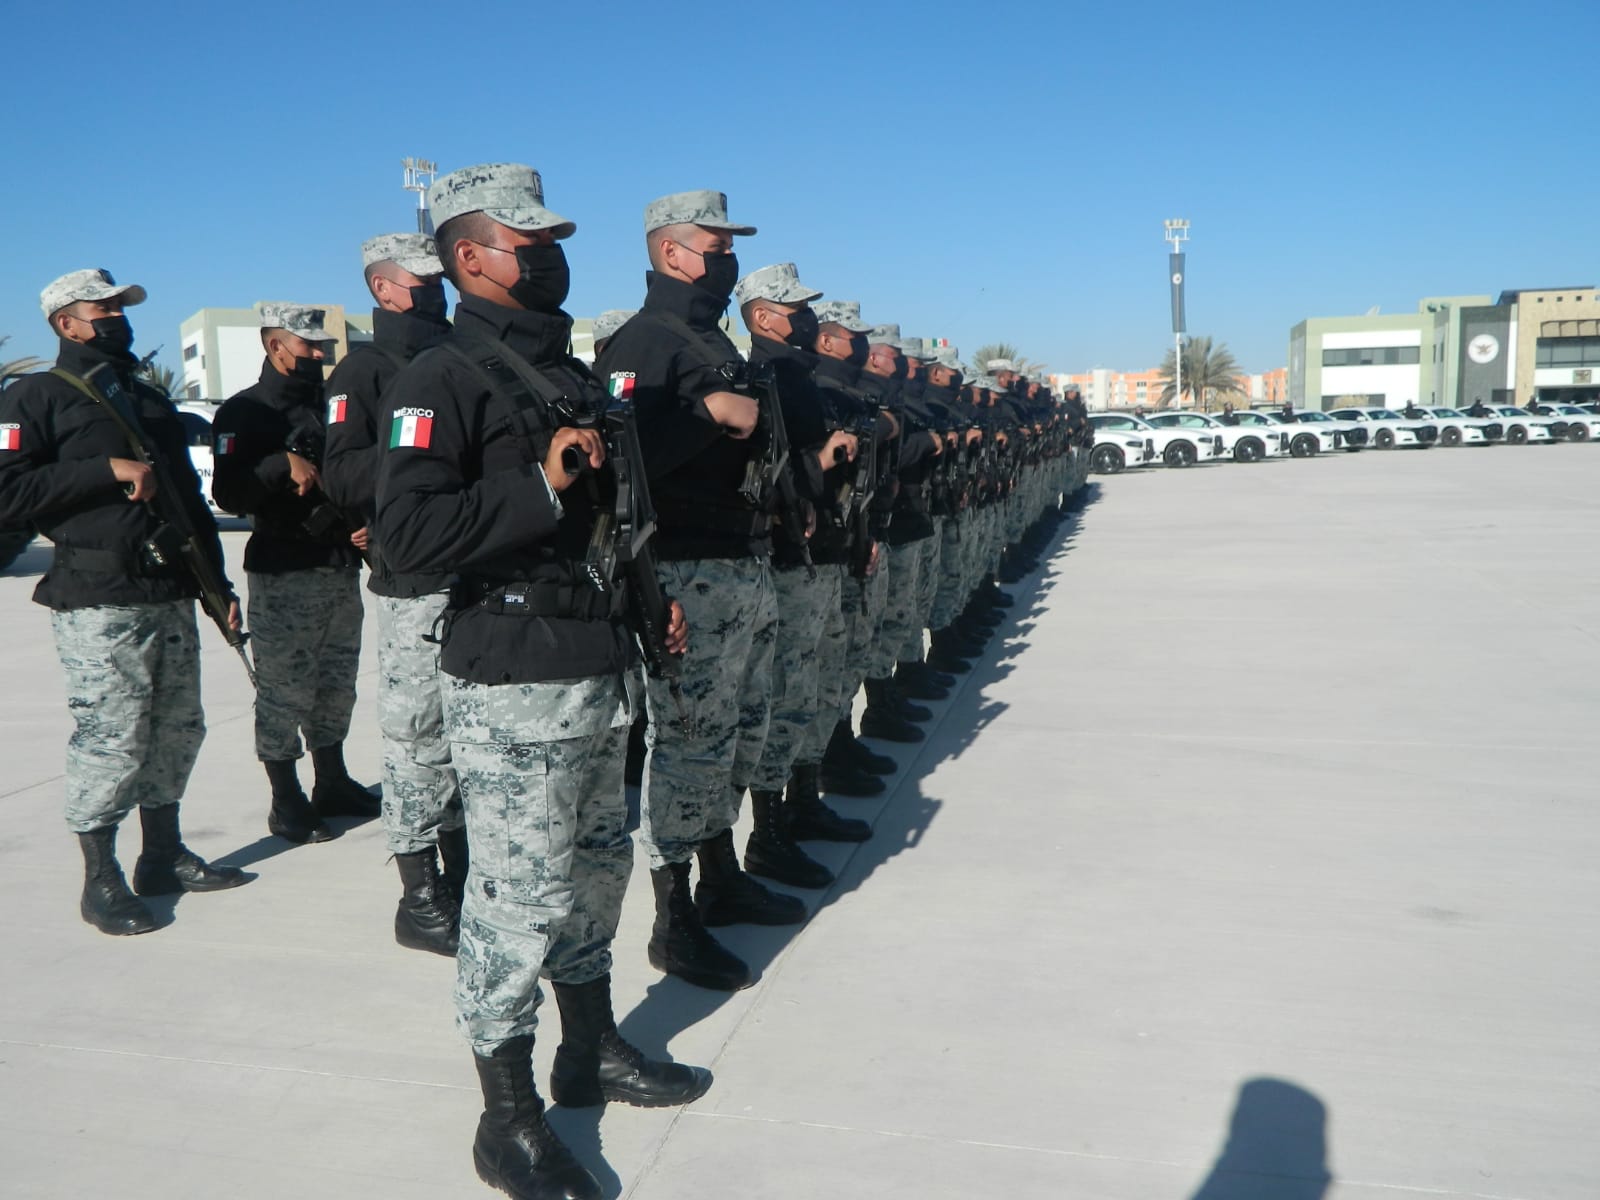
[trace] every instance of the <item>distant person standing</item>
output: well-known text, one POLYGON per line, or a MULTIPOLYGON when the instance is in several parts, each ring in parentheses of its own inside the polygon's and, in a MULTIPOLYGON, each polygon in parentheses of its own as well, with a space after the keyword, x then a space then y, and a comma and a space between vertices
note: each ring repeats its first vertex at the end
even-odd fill
MULTIPOLYGON (((133 871, 133 891, 145 895, 229 889, 254 878, 233 867, 213 867, 182 845, 178 809, 205 733, 194 603, 199 588, 184 568, 154 560, 146 547, 178 519, 193 527, 203 553, 226 583, 221 544, 187 452, 187 438, 172 401, 137 379, 132 330, 123 310, 146 300, 144 287, 118 285, 107 271, 90 269, 66 273, 43 289, 40 306, 61 344, 54 371, 26 376, 0 394, 0 522, 34 522, 54 544, 53 563, 34 590, 34 601, 48 607, 76 728, 68 743, 65 783, 67 824, 78 836, 87 871, 79 910, 84 920, 108 935, 140 934, 157 928, 154 917, 129 889, 114 852, 118 824, 137 805, 144 846, 133 871), (156 473, 136 456, 133 437, 159 462, 179 494, 161 495, 156 473)), ((237 600, 233 600, 228 623, 240 629, 237 600)))
POLYGON ((255 745, 273 789, 267 824, 272 833, 298 845, 334 838, 326 816, 378 816, 379 802, 347 775, 342 748, 353 711, 363 612, 359 589, 360 552, 366 545, 366 529, 353 527, 323 493, 319 465, 324 451, 323 360, 334 337, 323 328, 324 310, 291 304, 260 304, 264 360, 259 381, 222 404, 214 420, 214 499, 226 511, 251 517, 252 532, 243 559, 249 578, 249 612, 259 684, 255 714, 255 745), (309 801, 298 783, 296 762, 302 755, 302 732, 314 762, 315 784, 309 801))

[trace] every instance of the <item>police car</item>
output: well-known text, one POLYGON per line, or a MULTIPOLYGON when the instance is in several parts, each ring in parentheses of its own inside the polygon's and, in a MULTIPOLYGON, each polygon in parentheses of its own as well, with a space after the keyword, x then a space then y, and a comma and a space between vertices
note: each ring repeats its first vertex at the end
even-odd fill
POLYGON ((1364 422, 1338 419, 1322 410, 1292 410, 1293 420, 1298 424, 1310 425, 1321 431, 1330 431, 1338 435, 1337 447, 1353 454, 1370 445, 1370 427, 1364 422))
POLYGON ((1371 444, 1378 449, 1409 448, 1429 448, 1437 443, 1439 435, 1437 423, 1425 418, 1408 418, 1395 411, 1379 406, 1362 406, 1331 410, 1329 415, 1335 418, 1364 423, 1371 432, 1371 444))
POLYGON ((1440 429, 1439 440, 1441 445, 1449 447, 1464 445, 1488 445, 1503 440, 1505 432, 1503 423, 1497 418, 1478 418, 1449 407, 1431 407, 1420 410, 1436 420, 1440 429))
POLYGON ((1256 410, 1237 411, 1234 416, 1240 425, 1264 430, 1270 435, 1281 435, 1290 455, 1299 458, 1311 457, 1320 452, 1326 452, 1341 448, 1343 437, 1340 426, 1332 421, 1313 423, 1301 428, 1283 418, 1279 413, 1256 410))
POLYGON ((1223 453, 1221 439, 1213 432, 1194 429, 1159 428, 1140 418, 1124 413, 1095 413, 1089 419, 1097 434, 1097 445, 1101 431, 1132 437, 1136 435, 1146 439, 1154 457, 1169 467, 1189 467, 1201 461, 1213 459, 1223 453))
POLYGON ((1567 421, 1566 439, 1570 441, 1588 441, 1600 436, 1600 416, 1590 409, 1575 404, 1561 403, 1536 403, 1532 411, 1538 414, 1567 421))
POLYGON ((1141 433, 1094 426, 1095 439, 1090 458, 1090 469, 1097 474, 1117 474, 1129 467, 1146 466, 1155 459, 1154 442, 1141 433))
POLYGON ((1503 421, 1505 428, 1505 439, 1508 444, 1551 443, 1560 440, 1567 433, 1570 422, 1566 419, 1539 415, 1511 405, 1487 405, 1485 410, 1494 417, 1503 421))
POLYGON ((202 494, 213 513, 223 514, 211 496, 214 469, 213 452, 212 421, 218 405, 198 401, 179 401, 175 405, 182 421, 192 464, 200 479, 202 494))
POLYGON ((1168 428, 1210 432, 1220 440, 1221 454, 1240 462, 1254 462, 1266 457, 1277 457, 1288 452, 1289 440, 1283 430, 1270 430, 1262 426, 1241 424, 1230 425, 1210 416, 1194 412, 1163 412, 1147 418, 1150 424, 1158 428, 1168 428))

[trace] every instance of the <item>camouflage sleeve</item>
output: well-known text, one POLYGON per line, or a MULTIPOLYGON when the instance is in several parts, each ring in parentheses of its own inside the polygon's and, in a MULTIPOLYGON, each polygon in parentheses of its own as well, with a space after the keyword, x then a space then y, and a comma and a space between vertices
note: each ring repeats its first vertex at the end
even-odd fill
POLYGON ((115 496, 118 486, 108 456, 63 460, 58 459, 45 378, 21 380, 0 393, 0 522, 22 524, 54 511, 98 499, 109 500, 115 496))

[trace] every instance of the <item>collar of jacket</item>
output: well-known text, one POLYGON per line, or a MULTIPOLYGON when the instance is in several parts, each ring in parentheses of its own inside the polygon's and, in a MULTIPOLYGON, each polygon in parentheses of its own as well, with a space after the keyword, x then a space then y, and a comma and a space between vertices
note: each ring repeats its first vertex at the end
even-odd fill
POLYGON ((862 371, 847 360, 818 355, 816 365, 816 374, 821 378, 836 386, 857 391, 864 391, 861 382, 862 371))
POLYGON ((900 400, 900 381, 861 369, 859 386, 871 398, 883 407, 892 408, 898 407, 900 400))
POLYGON ((815 369, 818 357, 814 351, 798 349, 784 341, 760 335, 753 335, 751 341, 750 357, 752 361, 793 361, 810 371, 815 369))
POLYGON ((565 360, 570 342, 572 318, 564 312, 547 314, 500 305, 479 297, 464 295, 456 308, 455 329, 466 336, 490 337, 503 342, 532 364, 565 360))
POLYGON ((409 312, 395 312, 374 307, 373 314, 373 340, 376 345, 400 355, 408 360, 449 332, 450 324, 420 318, 409 312))
POLYGON ((121 355, 113 354, 64 338, 60 338, 56 365, 80 377, 97 367, 106 364, 113 365, 124 384, 128 383, 138 362, 137 357, 131 354, 121 355))
POLYGON ((304 406, 320 407, 321 389, 319 385, 282 374, 273 364, 269 356, 264 356, 258 384, 262 396, 273 405, 285 408, 304 406))
POLYGON ((646 273, 646 296, 642 306, 645 311, 662 311, 677 315, 696 331, 708 331, 718 327, 727 307, 727 302, 696 286, 652 271, 646 273))

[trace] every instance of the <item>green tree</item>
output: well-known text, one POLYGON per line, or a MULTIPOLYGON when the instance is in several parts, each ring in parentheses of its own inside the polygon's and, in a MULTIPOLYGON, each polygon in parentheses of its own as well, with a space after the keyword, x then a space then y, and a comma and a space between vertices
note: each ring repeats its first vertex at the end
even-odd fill
MULTIPOLYGON (((24 374, 50 365, 46 360, 31 356, 8 361, 0 361, 0 386, 14 376, 24 374)), ((0 335, 0 347, 10 340, 10 335, 0 335)))
POLYGON ((1026 373, 1034 366, 1027 358, 1023 357, 1017 347, 1009 343, 994 343, 981 346, 974 352, 969 361, 974 370, 981 373, 985 371, 985 364, 994 359, 1007 359, 1011 361, 1019 373, 1026 373))
POLYGON ((182 398, 184 387, 182 378, 169 366, 153 363, 144 363, 139 373, 142 379, 171 399, 177 400, 182 398))
MULTIPOLYGON (((1184 343, 1181 381, 1183 394, 1191 398, 1194 407, 1206 410, 1230 397, 1244 395, 1236 378, 1244 372, 1225 344, 1214 344, 1210 336, 1195 336, 1184 343)), ((1164 383, 1159 400, 1161 408, 1170 407, 1179 399, 1175 390, 1175 353, 1169 349, 1160 367, 1160 376, 1164 383)))

